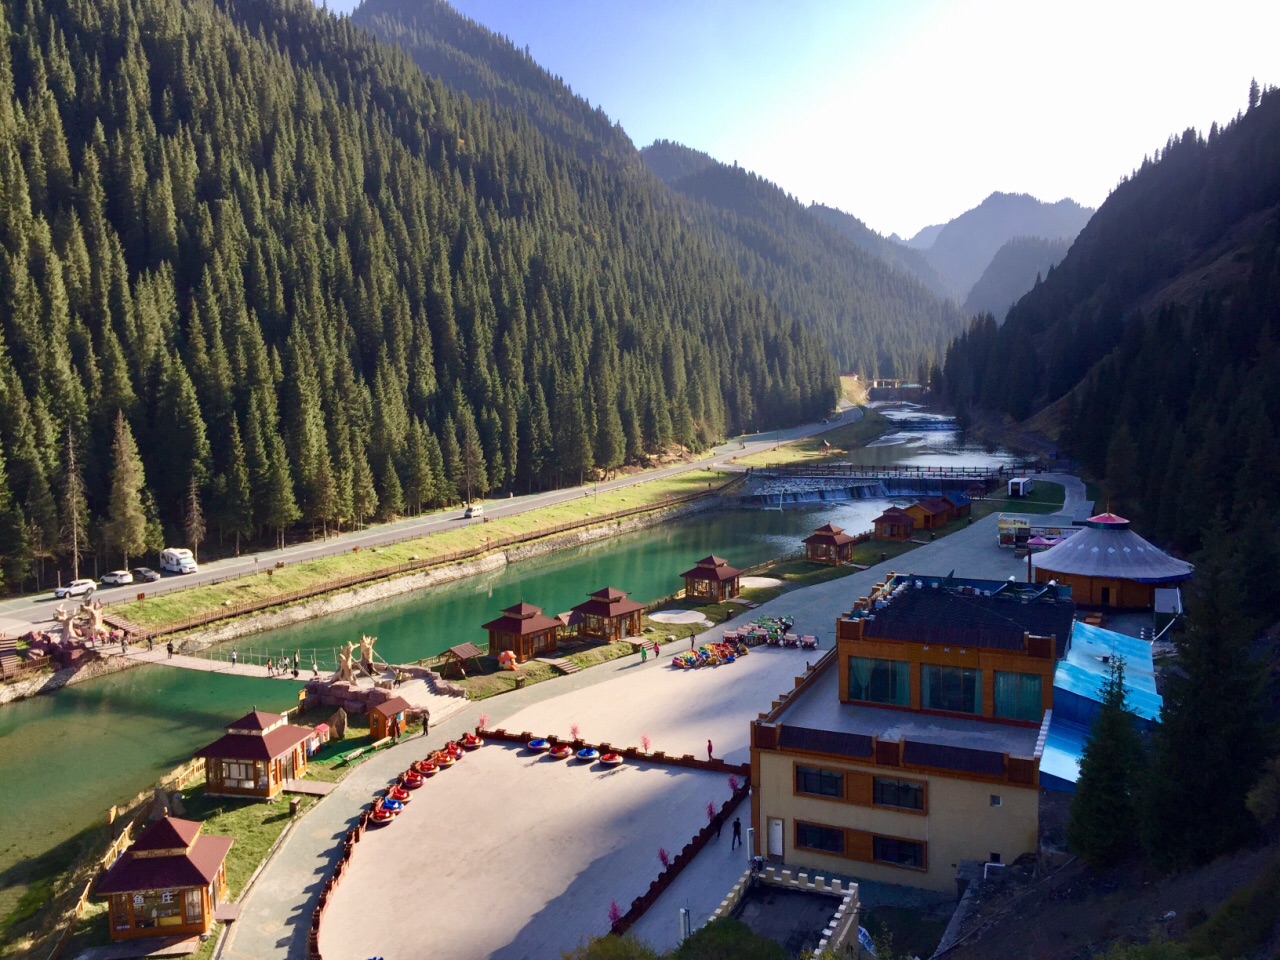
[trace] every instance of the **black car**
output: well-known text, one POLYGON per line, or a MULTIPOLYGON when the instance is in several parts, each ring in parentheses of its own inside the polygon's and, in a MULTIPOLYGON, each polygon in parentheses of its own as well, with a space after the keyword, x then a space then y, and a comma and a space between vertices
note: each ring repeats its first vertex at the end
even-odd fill
POLYGON ((161 578, 159 573, 150 568, 144 567, 132 569, 132 573, 135 581, 144 582, 153 582, 157 581, 161 578))

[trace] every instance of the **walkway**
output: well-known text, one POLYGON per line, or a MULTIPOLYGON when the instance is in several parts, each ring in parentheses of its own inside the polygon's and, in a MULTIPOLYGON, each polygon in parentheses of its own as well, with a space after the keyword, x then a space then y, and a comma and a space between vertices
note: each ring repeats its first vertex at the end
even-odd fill
MULTIPOLYGON (((233 928, 222 956, 231 960, 302 960, 306 952, 306 934, 319 888, 336 858, 338 844, 374 792, 385 787, 414 758, 473 727, 482 711, 493 726, 567 735, 575 722, 588 739, 632 744, 648 733, 655 749, 702 756, 710 736, 717 755, 736 763, 749 758, 749 722, 804 669, 805 652, 761 647, 738 663, 710 670, 677 672, 666 662, 682 644, 643 664, 634 655, 470 706, 441 725, 433 721, 430 738, 420 745, 411 739, 368 760, 350 774, 299 823, 243 900, 241 919, 233 928)), ((996 546, 996 518, 992 516, 902 557, 851 576, 789 593, 733 620, 730 627, 763 616, 786 614, 795 617, 796 631, 820 636, 824 650, 832 643, 835 620, 888 571, 1003 579, 1024 574, 1026 565, 996 546)), ((711 845, 693 862, 689 882, 676 883, 634 929, 661 950, 674 945, 676 909, 689 905, 695 925, 701 925, 719 903, 744 861, 727 851, 729 836, 711 845)), ((629 875, 600 889, 585 890, 571 878, 560 878, 545 891, 557 907, 534 912, 520 929, 520 942, 553 943, 558 936, 598 932, 612 898, 624 909, 641 890, 621 889, 629 875), (561 895, 570 889, 580 892, 577 906, 561 895)), ((441 882, 443 867, 431 867, 438 849, 409 851, 422 869, 402 922, 423 928, 425 918, 474 913, 477 904, 452 885, 441 882)), ((521 875, 531 887, 542 879, 543 861, 504 855, 509 836, 491 822, 476 822, 471 830, 489 837, 494 845, 488 856, 466 858, 471 870, 494 889, 521 875)), ((521 832, 551 828, 564 837, 590 812, 591 791, 563 793, 554 807, 513 819, 521 832)), ((648 802, 626 812, 628 828, 664 836, 674 818, 691 834, 706 812, 648 802)), ((456 797, 456 809, 467 809, 484 794, 510 794, 507 778, 475 785, 476 797, 456 797)), ((370 896, 352 873, 339 889, 342 897, 370 896)), ((366 943, 371 956, 383 940, 400 934, 378 929, 366 943)), ((608 856, 608 832, 603 830, 590 841, 601 857, 608 856)), ((434 836, 438 845, 449 835, 442 819, 434 836)), ((718 625, 701 636, 716 639, 725 625, 718 625)), ((448 857, 454 858, 454 841, 449 840, 448 857)), ((651 874, 657 873, 656 845, 651 874)))

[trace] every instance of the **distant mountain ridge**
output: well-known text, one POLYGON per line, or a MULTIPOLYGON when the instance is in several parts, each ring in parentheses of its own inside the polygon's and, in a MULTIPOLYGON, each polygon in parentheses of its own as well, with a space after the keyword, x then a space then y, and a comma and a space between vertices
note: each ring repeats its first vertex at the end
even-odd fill
POLYGON ((1040 237, 1015 237, 1002 246, 971 290, 962 308, 966 315, 973 316, 983 313, 991 313, 999 323, 1014 303, 1041 280, 1067 253, 1070 243, 1063 238, 1051 239, 1040 237))
MULTIPOLYGON (((692 203, 716 249, 733 258, 748 279, 827 341, 841 369, 875 375, 917 376, 930 357, 938 356, 939 342, 961 327, 964 319, 953 303, 936 295, 907 268, 886 262, 849 236, 856 219, 832 210, 844 223, 831 224, 831 217, 804 206, 776 185, 740 167, 725 165, 702 153, 668 141, 660 141, 640 151, 645 163, 692 203)), ((889 245, 899 263, 911 258, 889 245)))
POLYGON ((913 275, 936 295, 944 299, 953 299, 953 295, 947 284, 923 255, 917 250, 905 247, 877 233, 852 214, 821 204, 815 203, 810 205, 809 210, 869 253, 883 260, 895 268, 913 275))
POLYGON ((964 299, 1002 246, 1015 237, 1038 237, 1072 241, 1094 213, 1069 198, 1047 204, 1029 195, 994 192, 977 206, 937 228, 927 227, 909 241, 908 246, 915 247, 930 235, 933 241, 923 248, 923 256, 943 278, 958 299, 964 299))

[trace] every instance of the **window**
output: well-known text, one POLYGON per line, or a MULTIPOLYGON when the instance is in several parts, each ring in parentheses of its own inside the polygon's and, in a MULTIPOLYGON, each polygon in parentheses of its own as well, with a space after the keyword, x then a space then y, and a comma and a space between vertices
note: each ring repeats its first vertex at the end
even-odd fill
POLYGON ((251 781, 249 785, 252 786, 254 775, 253 764, 249 762, 222 761, 223 780, 251 781))
POLYGON ((982 670, 925 664, 921 669, 921 696, 922 708, 928 709, 975 714, 982 714, 982 670))
POLYGON ((906 662, 852 656, 849 660, 849 677, 850 699, 902 706, 910 706, 910 664, 906 662))
POLYGON ((796 822, 796 846, 809 849, 839 854, 844 854, 844 833, 842 829, 800 822, 796 822))
POLYGON ((202 892, 200 888, 186 890, 184 897, 185 920, 186 924, 195 924, 201 922, 203 918, 202 892))
POLYGON ((844 794, 843 787, 844 777, 842 773, 813 767, 796 765, 796 792, 826 797, 843 798, 844 794))
POLYGON ((924 845, 919 842, 895 838, 875 836, 873 840, 873 858, 876 861, 904 867, 924 869, 924 845))
POLYGON ((1037 674, 1024 674, 1000 671, 994 673, 994 715, 1001 718, 1028 721, 1039 721, 1043 716, 1042 695, 1042 677, 1037 674))
POLYGON ((998 807, 1002 806, 1002 800, 1000 795, 990 795, 990 807, 998 807))
POLYGON ((924 810, 924 783, 878 777, 873 779, 873 803, 877 805, 890 806, 913 810, 924 810))

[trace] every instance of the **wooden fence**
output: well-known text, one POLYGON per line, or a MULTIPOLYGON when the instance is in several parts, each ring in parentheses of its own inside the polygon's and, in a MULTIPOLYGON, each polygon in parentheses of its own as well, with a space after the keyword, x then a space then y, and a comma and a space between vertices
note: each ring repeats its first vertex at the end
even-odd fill
MULTIPOLYGON (((718 487, 678 497, 669 497, 660 503, 644 505, 542 528, 526 533, 486 541, 485 545, 434 556, 335 579, 272 597, 240 604, 223 606, 185 619, 146 630, 145 635, 160 637, 201 627, 215 622, 301 601, 325 594, 479 557, 491 552, 556 535, 665 509, 711 496, 723 494, 746 479, 738 475, 718 487)), ((203 586, 257 574, 251 571, 208 582, 203 586)), ((417 533, 386 544, 421 538, 425 534, 417 533)), ((113 603, 133 602, 122 599, 113 603)), ((285 565, 280 561, 275 570, 285 565)))

